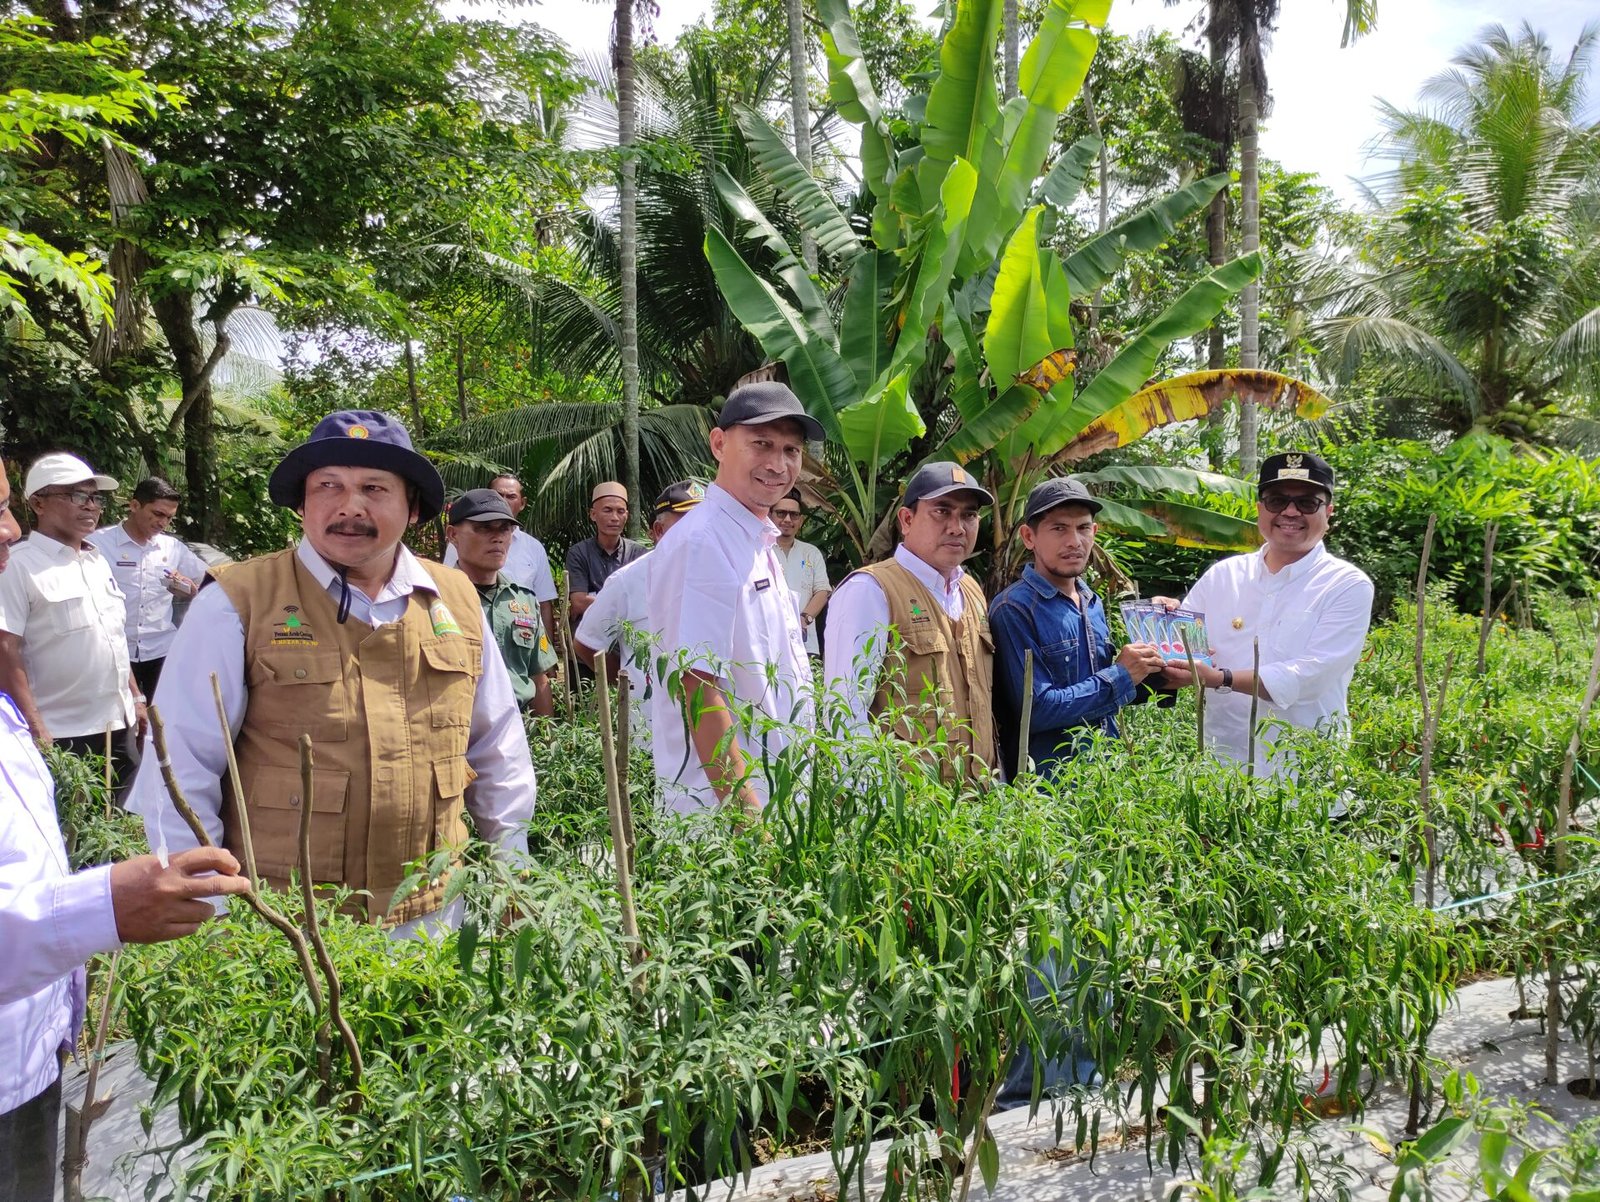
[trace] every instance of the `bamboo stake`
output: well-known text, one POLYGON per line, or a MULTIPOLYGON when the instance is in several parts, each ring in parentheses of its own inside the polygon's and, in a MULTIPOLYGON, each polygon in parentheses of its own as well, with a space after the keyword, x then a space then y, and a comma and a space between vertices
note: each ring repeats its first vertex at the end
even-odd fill
POLYGON ((562 654, 565 682, 566 713, 569 724, 575 720, 575 694, 578 683, 577 659, 570 618, 570 584, 564 579, 558 611, 562 646, 562 654))
POLYGON ((233 732, 227 715, 217 673, 211 673, 210 678, 223 739, 230 782, 235 800, 236 813, 239 821, 242 859, 245 870, 253 891, 259 889, 259 876, 254 851, 249 817, 235 751, 233 732))
POLYGON ((341 1010, 342 985, 335 966, 326 948, 316 908, 310 856, 310 831, 313 808, 313 750, 310 735, 302 733, 299 739, 302 797, 298 836, 298 864, 307 933, 327 983, 329 1015, 345 1046, 351 1062, 351 1092, 359 1097, 363 1066, 363 1060, 353 1032, 341 1010))
POLYGON ((1024 654, 1023 678, 1017 771, 1017 779, 1028 773, 1034 678, 1035 668, 1032 649, 1028 648, 1024 654))
POLYGON ((616 760, 621 809, 622 825, 625 837, 631 874, 637 842, 634 828, 629 777, 629 760, 631 737, 631 675, 625 670, 621 670, 617 682, 617 745, 616 760))
POLYGON ((105 810, 105 818, 110 819, 112 810, 112 727, 108 724, 105 730, 104 739, 104 746, 105 756, 104 760, 105 810))
POLYGON ((1485 526, 1483 564, 1483 606, 1480 624, 1475 675, 1482 678, 1486 670, 1486 649, 1494 617, 1492 607, 1492 592, 1494 553, 1499 525, 1498 521, 1491 521, 1485 526))
POLYGON ((86 1078, 84 1096, 80 1107, 67 1107, 62 1173, 64 1202, 83 1202, 82 1173, 88 1162, 88 1141, 91 1126, 108 1108, 115 1095, 110 1095, 103 1099, 96 1099, 95 1094, 106 1040, 121 948, 111 954, 95 1039, 86 1078))
POLYGON ((1253 779, 1256 775, 1256 746, 1259 699, 1259 677, 1260 655, 1259 636, 1254 636, 1253 641, 1252 686, 1249 725, 1248 757, 1247 776, 1253 779))
MULTIPOLYGON (((1598 635, 1576 724, 1568 744, 1561 775, 1553 845, 1555 873, 1559 876, 1569 871, 1570 857, 1568 842, 1570 831, 1572 782, 1577 758, 1600 684, 1600 635, 1598 635)), ((1547 951, 1546 1050, 1546 1084, 1556 1085, 1559 1067, 1559 1025, 1561 1014, 1560 979, 1561 965, 1553 940, 1547 951)), ((1592 1096, 1594 1084, 1591 1073, 1590 1087, 1592 1096)))
POLYGON ((1196 662, 1185 633, 1179 630, 1179 639, 1185 653, 1188 669, 1195 688, 1197 740, 1197 751, 1203 754, 1205 747, 1204 732, 1205 690, 1197 669, 1196 662))
MULTIPOLYGON (((283 915, 268 905, 253 891, 242 896, 244 900, 263 920, 280 932, 293 949, 312 1004, 314 1018, 320 1015, 324 1007, 323 994, 304 934, 283 915)), ((215 846, 204 826, 184 796, 174 774, 168 753, 163 724, 158 708, 151 704, 148 713, 158 762, 169 797, 201 846, 215 846)), ((324 1074, 322 1079, 325 1086, 329 1085, 328 1066, 322 1063, 319 1068, 324 1074)))
MULTIPOLYGON (((1416 630, 1414 656, 1416 682, 1419 696, 1422 725, 1422 740, 1425 750, 1431 714, 1424 662, 1426 631, 1426 582, 1436 524, 1436 515, 1430 514, 1424 537, 1415 590, 1416 610, 1416 630)), ((1432 907, 1432 867, 1436 850, 1437 833, 1432 821, 1431 798, 1431 763, 1423 762, 1419 772, 1419 809, 1422 820, 1422 841, 1427 860, 1428 906, 1432 907)))

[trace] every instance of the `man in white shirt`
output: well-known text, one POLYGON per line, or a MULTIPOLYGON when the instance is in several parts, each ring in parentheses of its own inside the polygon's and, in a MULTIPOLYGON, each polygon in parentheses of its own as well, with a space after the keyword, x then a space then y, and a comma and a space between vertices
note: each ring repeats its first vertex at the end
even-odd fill
MULTIPOLYGON (((234 856, 221 849, 194 849, 162 865, 154 855, 71 873, 57 818, 52 779, 21 713, 10 698, 0 694, 0 947, 6 951, 0 962, 0 1197, 14 1202, 52 1202, 59 1162, 60 1064, 76 1043, 85 1007, 85 960, 128 943, 156 942, 189 934, 215 912, 203 898, 248 891, 234 856)), ((10 511, 10 485, 0 464, 0 574, 20 531, 10 511)))
POLYGON ((126 611, 123 596, 104 557, 88 540, 97 526, 106 493, 118 487, 116 479, 95 473, 80 458, 57 452, 37 459, 26 474, 24 491, 36 520, 36 530, 11 555, 11 570, 0 578, 0 688, 12 697, 41 746, 54 742, 77 755, 105 754, 110 731, 113 761, 119 775, 127 763, 127 749, 118 734, 131 726, 143 733, 146 699, 131 675, 125 631, 126 611))
POLYGON ((832 700, 838 703, 834 718, 848 730, 866 731, 878 716, 893 711, 895 735, 933 750, 946 779, 959 779, 999 766, 992 709, 994 648, 983 589, 960 566, 975 550, 981 509, 992 502, 992 496, 958 463, 926 463, 908 480, 897 516, 901 539, 892 559, 860 569, 843 581, 830 600, 824 672, 832 700), (885 666, 891 630, 899 641, 895 663, 885 666))
POLYGON ((126 604, 126 637, 133 675, 142 695, 149 697, 154 693, 164 659, 177 630, 173 610, 174 599, 191 600, 207 572, 205 563, 167 530, 177 513, 181 499, 176 489, 160 477, 149 477, 136 484, 124 521, 98 530, 87 540, 105 556, 126 604))
MULTIPOLYGON (((607 655, 608 678, 615 681, 623 668, 630 676, 631 728, 635 738, 648 748, 650 744, 649 709, 655 686, 648 661, 655 655, 648 620, 649 574, 654 552, 648 552, 609 576, 573 634, 576 654, 592 671, 599 655, 607 655)), ((650 530, 653 546, 659 547, 667 532, 705 497, 705 487, 697 482, 686 480, 669 485, 656 499, 650 530)))
POLYGON ((667 807, 687 812, 719 804, 758 814, 770 793, 761 769, 788 746, 791 729, 811 727, 811 679, 798 613, 775 550, 779 532, 767 513, 797 483, 805 441, 821 439, 824 430, 785 385, 766 382, 738 387, 727 397, 709 441, 719 470, 703 501, 674 528, 671 538, 651 554, 649 613, 669 675, 653 693, 651 722, 657 780, 667 807))
POLYGON ((805 646, 809 656, 820 656, 815 620, 827 604, 831 589, 824 558, 818 548, 797 538, 806 516, 799 489, 794 489, 771 509, 771 517, 779 531, 777 550, 784 567, 786 580, 800 607, 800 617, 805 633, 805 646))
MULTIPOLYGON (((1362 570, 1330 554, 1322 543, 1334 509, 1335 474, 1324 459, 1308 451, 1274 454, 1262 463, 1258 491, 1258 527, 1265 543, 1258 551, 1225 559, 1210 567, 1182 601, 1183 607, 1204 613, 1215 666, 1198 665, 1199 684, 1213 692, 1206 699, 1207 744, 1219 757, 1243 763, 1249 758, 1251 695, 1258 698, 1256 772, 1271 775, 1290 768, 1273 750, 1273 723, 1280 722, 1297 728, 1340 732, 1348 727, 1348 689, 1370 625, 1374 588, 1362 570), (1260 641, 1260 672, 1252 670, 1255 639, 1260 641)), ((1188 670, 1165 667, 1169 684, 1188 683, 1188 670)), ((1160 597, 1172 609, 1179 602, 1160 597)))
MULTIPOLYGON (((402 934, 455 921, 460 899, 443 911, 443 877, 435 877, 397 903, 393 897, 413 861, 447 849, 457 863, 467 834, 462 811, 471 812, 478 836, 511 854, 524 853, 535 788, 529 749, 508 674, 493 637, 486 637, 477 591, 461 572, 417 559, 401 542, 407 527, 441 512, 444 489, 437 472, 398 423, 379 411, 341 411, 326 417, 271 473, 269 496, 300 515, 305 535, 297 548, 230 566, 199 594, 170 651, 156 703, 165 724, 175 778, 216 844, 240 850, 239 799, 226 787, 226 747, 208 682, 217 674, 239 765, 260 876, 281 888, 296 866, 300 806, 310 804, 313 880, 366 892, 350 903, 402 934), (315 744, 314 798, 301 798, 298 740, 304 734, 315 744)), ((145 755, 130 806, 142 814, 152 846, 188 847, 196 841, 167 798, 155 756, 145 755)))
MULTIPOLYGON (((537 600, 546 637, 554 647, 557 641, 553 613, 557 591, 546 550, 541 541, 519 528, 513 533, 511 546, 501 571, 510 581, 532 592, 537 600)), ((504 499, 517 522, 526 504, 523 486, 515 475, 503 474, 491 480, 489 487, 504 499)), ((447 566, 459 566, 458 552, 453 544, 446 548, 443 563, 447 566)))

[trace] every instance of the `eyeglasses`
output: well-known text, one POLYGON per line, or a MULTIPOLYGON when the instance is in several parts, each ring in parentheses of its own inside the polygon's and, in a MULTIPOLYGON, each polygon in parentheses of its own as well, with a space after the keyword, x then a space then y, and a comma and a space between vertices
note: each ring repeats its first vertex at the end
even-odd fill
POLYGON ((77 506, 83 508, 101 508, 105 505, 106 499, 104 495, 96 491, 80 490, 74 490, 69 492, 50 492, 40 493, 40 497, 67 499, 77 506))
POLYGON ((1262 495, 1259 499, 1261 505, 1271 513, 1278 514, 1291 507, 1300 515, 1311 515, 1322 509, 1328 502, 1328 498, 1322 493, 1289 495, 1275 492, 1262 495))
POLYGON ((778 520, 787 519, 797 519, 803 516, 801 510, 783 510, 775 509, 771 511, 773 518, 778 520))

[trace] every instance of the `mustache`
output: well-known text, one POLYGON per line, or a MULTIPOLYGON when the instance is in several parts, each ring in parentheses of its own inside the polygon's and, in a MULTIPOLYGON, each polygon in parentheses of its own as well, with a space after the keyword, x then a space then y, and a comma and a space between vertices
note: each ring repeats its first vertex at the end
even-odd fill
POLYGON ((325 534, 335 534, 361 536, 375 536, 377 532, 375 525, 369 522, 354 520, 331 523, 325 529, 325 534))

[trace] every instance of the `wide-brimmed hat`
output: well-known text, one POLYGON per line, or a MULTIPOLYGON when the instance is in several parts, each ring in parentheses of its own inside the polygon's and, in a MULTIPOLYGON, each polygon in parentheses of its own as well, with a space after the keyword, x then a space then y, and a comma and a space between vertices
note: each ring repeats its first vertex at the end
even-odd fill
POLYGON ((433 463, 414 450, 408 433, 400 423, 378 411, 351 410, 334 412, 319 422, 305 443, 288 452, 269 477, 269 497, 277 505, 299 510, 304 504, 304 483, 308 475, 318 468, 339 466, 376 468, 397 474, 419 488, 418 521, 426 521, 438 515, 443 509, 444 484, 433 463))

